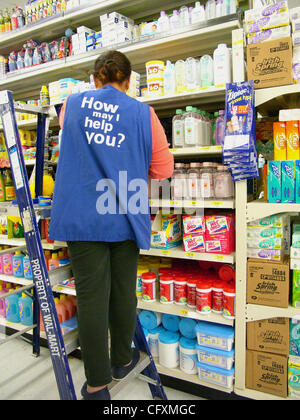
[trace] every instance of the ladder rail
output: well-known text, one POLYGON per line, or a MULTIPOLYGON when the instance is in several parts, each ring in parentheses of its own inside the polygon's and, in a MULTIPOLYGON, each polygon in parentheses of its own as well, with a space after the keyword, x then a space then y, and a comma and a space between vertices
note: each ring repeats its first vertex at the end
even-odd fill
MULTIPOLYGON (((60 399, 75 400, 76 396, 68 361, 54 300, 45 260, 39 231, 31 196, 25 164, 21 146, 12 97, 11 91, 0 91, 0 111, 6 144, 13 176, 20 215, 23 223, 24 233, 28 252, 32 268, 35 287, 38 300, 43 320, 52 362, 57 383, 60 399)), ((39 125, 44 125, 45 121, 44 117, 38 117, 39 125)), ((42 133, 42 129, 40 126, 38 132, 42 133)))

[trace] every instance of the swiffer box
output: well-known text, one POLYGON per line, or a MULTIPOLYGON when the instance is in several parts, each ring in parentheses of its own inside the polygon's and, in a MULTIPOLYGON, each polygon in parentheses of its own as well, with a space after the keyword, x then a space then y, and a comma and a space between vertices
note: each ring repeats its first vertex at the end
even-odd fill
POLYGON ((267 352, 289 356, 289 318, 272 318, 270 319, 256 321, 247 323, 247 349, 252 350, 267 352))
POLYGON ((290 275, 289 259, 285 258, 282 262, 278 261, 267 261, 255 259, 249 259, 247 265, 247 303, 269 306, 287 308, 289 304, 289 273, 290 275))
POLYGON ((246 388, 252 389, 284 398, 286 398, 288 393, 287 385, 288 373, 288 358, 285 356, 269 353, 247 350, 246 353, 246 388))
POLYGON ((287 37, 271 41, 249 45, 247 47, 247 64, 248 80, 253 80, 255 88, 265 88, 293 84, 293 62, 292 39, 287 37))

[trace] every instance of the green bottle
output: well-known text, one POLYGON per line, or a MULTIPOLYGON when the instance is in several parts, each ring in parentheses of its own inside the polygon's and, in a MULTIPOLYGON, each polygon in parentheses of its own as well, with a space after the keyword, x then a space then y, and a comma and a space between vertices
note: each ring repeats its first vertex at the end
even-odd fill
POLYGON ((0 202, 5 202, 6 200, 5 190, 4 179, 2 171, 0 173, 0 202))

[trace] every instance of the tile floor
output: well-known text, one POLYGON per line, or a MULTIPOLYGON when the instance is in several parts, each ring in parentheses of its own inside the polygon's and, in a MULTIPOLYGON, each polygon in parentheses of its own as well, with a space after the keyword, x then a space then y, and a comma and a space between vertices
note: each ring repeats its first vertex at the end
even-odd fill
MULTIPOLYGON (((41 347, 41 356, 37 358, 32 355, 32 347, 21 339, 17 338, 0 346, 1 373, 0 378, 0 400, 55 400, 59 399, 55 378, 48 349, 41 347)), ((151 400, 152 397, 147 384, 137 379, 132 383, 128 384, 118 395, 118 400, 151 400)), ((84 380, 83 362, 73 357, 69 357, 69 362, 76 393, 78 399, 81 398, 80 394, 80 390, 84 380)), ((166 387, 165 391, 169 400, 201 400, 201 398, 175 390, 166 387)))

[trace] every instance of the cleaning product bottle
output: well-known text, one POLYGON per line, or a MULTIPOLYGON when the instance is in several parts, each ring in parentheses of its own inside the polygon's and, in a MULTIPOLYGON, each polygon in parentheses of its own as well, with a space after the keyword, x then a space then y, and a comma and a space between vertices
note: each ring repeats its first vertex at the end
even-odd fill
POLYGON ((166 11, 161 11, 160 14, 160 16, 158 20, 158 24, 157 28, 158 32, 168 32, 170 28, 170 24, 168 15, 164 12, 166 11))
POLYGON ((10 32, 12 29, 11 22, 11 18, 7 7, 4 11, 4 18, 5 32, 10 32))
POLYGON ((224 15, 229 15, 230 13, 230 6, 231 0, 223 0, 223 15, 226 16, 224 15))
POLYGON ((12 258, 13 268, 13 275, 18 278, 23 278, 24 276, 24 272, 23 263, 24 255, 20 252, 22 251, 16 251, 12 258))
POLYGON ((167 60, 164 72, 164 94, 167 95, 174 95, 175 93, 175 68, 173 64, 168 60, 167 60))
POLYGON ((197 79, 197 64, 195 58, 191 57, 190 57, 186 59, 185 66, 185 71, 186 87, 187 91, 193 91, 196 89, 197 79))
POLYGON ((173 117, 172 122, 172 130, 173 148, 179 148, 184 147, 184 123, 183 110, 181 109, 177 109, 176 111, 176 115, 173 117))
POLYGON ((14 30, 18 29, 18 23, 17 12, 15 8, 12 8, 11 20, 11 24, 12 30, 14 30))
POLYGON ((67 320, 67 316, 68 314, 66 308, 63 304, 64 303, 60 302, 59 298, 55 298, 54 301, 55 301, 55 305, 59 321, 60 324, 66 321, 67 320))
POLYGON ((192 106, 188 106, 186 107, 186 111, 184 114, 185 134, 185 146, 188 147, 192 147, 196 146, 196 125, 197 123, 195 114, 192 106))
POLYGON ((216 16, 216 5, 215 0, 208 0, 206 4, 205 12, 206 16, 206 19, 214 19, 216 16))
POLYGON ((219 113, 218 112, 214 112, 214 118, 212 126, 212 145, 216 145, 216 122, 217 118, 219 115, 219 113))
POLYGON ((71 319, 74 315, 73 314, 74 310, 72 302, 69 299, 68 301, 66 295, 62 294, 61 293, 59 301, 64 305, 66 312, 67 319, 71 319))
POLYGON ((2 171, 0 171, 0 202, 4 202, 6 201, 5 188, 4 179, 2 171))
POLYGON ((13 254, 12 253, 2 254, 3 260, 3 274, 8 275, 13 275, 12 257, 13 254))
POLYGON ((236 0, 230 0, 230 14, 235 14, 237 10, 237 7, 236 0))
POLYGON ((205 20, 205 11, 204 6, 200 5, 200 3, 198 0, 195 4, 195 9, 194 7, 191 13, 191 24, 196 24, 205 20))
MULTIPOLYGON (((0 298, 0 317, 1 317, 5 318, 6 314, 5 299, 6 298, 0 298)), ((5 287, 4 287, 2 283, 0 286, 0 297, 3 294, 7 293, 7 291, 5 287)))
POLYGON ((33 55, 32 62, 33 60, 33 65, 37 65, 42 63, 42 59, 40 50, 38 46, 34 49, 33 55))
POLYGON ((43 85, 41 89, 40 94, 41 106, 49 106, 50 104, 49 92, 47 86, 45 85, 43 85))
MULTIPOLYGON (((6 316, 7 321, 14 323, 20 323, 19 303, 19 296, 16 294, 12 295, 5 298, 6 316)), ((10 289, 9 292, 14 290, 10 289)))
POLYGON ((216 145, 222 145, 223 143, 224 136, 225 122, 225 114, 224 110, 220 110, 219 113, 219 114, 216 120, 216 131, 215 135, 216 141, 216 145))
POLYGON ((6 201, 11 201, 14 199, 16 199, 16 194, 14 185, 13 180, 11 174, 11 172, 8 168, 4 173, 4 179, 5 193, 6 201))
POLYGON ((178 29, 180 26, 180 18, 178 10, 173 10, 173 14, 170 18, 169 20, 170 24, 170 30, 178 29))
POLYGON ((28 326, 33 325, 33 302, 32 298, 31 298, 24 293, 22 293, 22 297, 19 300, 19 305, 20 321, 23 325, 28 326))
POLYGON ((200 63, 201 85, 203 87, 208 87, 213 85, 214 83, 214 71, 213 61, 212 57, 208 55, 201 56, 200 63))
POLYGON ((231 82, 231 58, 230 51, 226 44, 219 44, 217 49, 215 50, 213 55, 214 59, 214 83, 216 87, 220 87, 226 84, 231 82))
POLYGON ((175 79, 176 93, 182 93, 184 92, 186 88, 185 73, 185 62, 182 60, 177 60, 175 64, 175 79))
POLYGON ((49 259, 49 271, 53 270, 59 267, 59 260, 58 255, 57 253, 53 253, 51 257, 51 259, 49 259))
POLYGON ((0 33, 4 33, 5 31, 5 25, 4 18, 2 10, 0 10, 0 33))
POLYGON ((189 25, 190 23, 190 17, 189 10, 187 6, 182 6, 180 9, 179 13, 180 19, 180 25, 181 27, 185 27, 189 25))
POLYGON ((216 7, 216 18, 223 16, 223 1, 221 0, 217 0, 216 7))
POLYGON ((49 261, 51 258, 51 254, 50 250, 45 250, 44 253, 45 258, 46 262, 47 269, 49 270, 49 261))
POLYGON ((31 266, 30 259, 28 255, 25 255, 23 260, 24 278, 26 279, 33 280, 33 275, 31 266))

